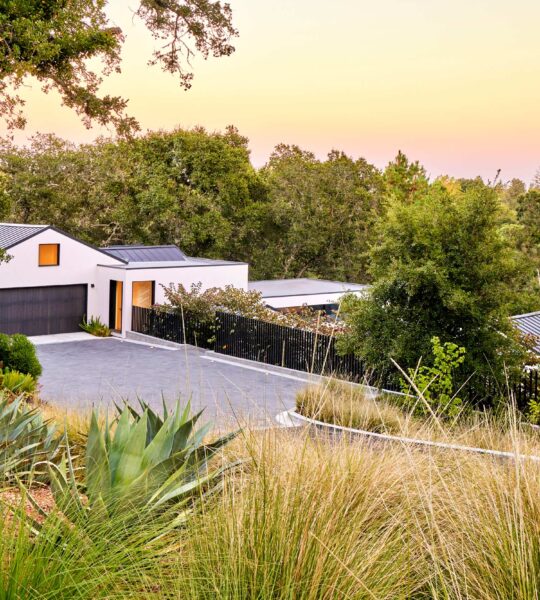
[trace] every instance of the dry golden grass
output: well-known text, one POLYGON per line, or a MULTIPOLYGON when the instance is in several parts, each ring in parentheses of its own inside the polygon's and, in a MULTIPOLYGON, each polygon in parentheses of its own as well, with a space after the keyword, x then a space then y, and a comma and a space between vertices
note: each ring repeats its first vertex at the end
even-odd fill
POLYGON ((242 471, 230 476, 221 496, 208 505, 188 529, 176 567, 177 575, 172 588, 179 597, 202 598, 287 598, 320 600, 339 598, 378 599, 436 599, 529 600, 540 597, 540 466, 529 461, 519 463, 495 461, 489 457, 439 451, 420 451, 409 446, 375 447, 365 442, 334 441, 286 431, 272 431, 245 436, 235 449, 250 460, 242 471))
MULTIPOLYGON (((300 600, 368 599, 385 600, 535 600, 540 598, 540 464, 529 460, 500 460, 487 456, 429 448, 419 448, 406 444, 378 445, 366 439, 332 438, 302 428, 293 430, 246 430, 224 449, 224 460, 243 460, 242 465, 227 475, 219 492, 204 498, 184 528, 169 536, 171 552, 154 552, 146 546, 114 552, 114 545, 95 535, 84 551, 75 537, 65 546, 58 543, 58 533, 53 520, 48 537, 15 539, 15 533, 6 528, 0 546, 0 564, 10 564, 9 578, 18 577, 19 589, 36 589, 40 594, 28 597, 127 598, 255 599, 300 600), (119 567, 126 568, 132 555, 138 557, 137 572, 115 575, 119 567), (100 576, 99 586, 88 584, 100 576)), ((88 421, 84 415, 51 411, 47 413, 83 435, 88 421)), ((496 432, 498 421, 493 420, 489 426, 519 454, 525 449, 521 433, 496 432)), ((450 430, 445 434, 451 443, 462 442, 450 430)))
POLYGON ((535 455, 540 456, 540 431, 521 421, 518 414, 510 407, 496 415, 488 412, 475 412, 451 421, 428 417, 424 418, 415 416, 398 406, 394 397, 384 395, 374 398, 365 392, 365 388, 333 380, 318 385, 310 386, 297 394, 297 411, 301 414, 317 420, 342 426, 398 436, 489 449, 535 455))

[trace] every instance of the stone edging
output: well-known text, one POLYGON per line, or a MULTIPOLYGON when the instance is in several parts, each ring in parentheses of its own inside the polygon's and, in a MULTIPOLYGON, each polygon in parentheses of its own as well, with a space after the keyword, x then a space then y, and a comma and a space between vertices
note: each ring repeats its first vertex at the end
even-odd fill
POLYGON ((319 429, 351 434, 360 437, 364 437, 376 439, 385 442, 397 443, 450 450, 480 454, 491 456, 496 458, 530 460, 536 462, 540 462, 540 456, 517 454, 510 452, 493 450, 440 442, 391 435, 345 427, 327 423, 306 417, 297 413, 294 409, 286 412, 290 420, 294 422, 299 422, 299 425, 308 425, 313 426, 319 429))

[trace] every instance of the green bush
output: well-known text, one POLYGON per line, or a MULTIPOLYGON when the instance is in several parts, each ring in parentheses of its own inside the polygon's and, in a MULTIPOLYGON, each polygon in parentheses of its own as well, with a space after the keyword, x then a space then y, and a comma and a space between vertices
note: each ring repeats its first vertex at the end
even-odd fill
POLYGON ((29 374, 22 373, 16 370, 4 369, 4 371, 0 373, 0 388, 17 395, 21 394, 30 395, 35 392, 37 383, 35 379, 29 374))
POLYGON ((431 339, 433 357, 433 366, 420 365, 415 369, 408 368, 408 381, 401 379, 401 387, 406 399, 404 403, 417 413, 426 416, 430 413, 434 413, 442 417, 457 417, 464 408, 462 399, 458 397, 454 391, 453 372, 465 361, 466 349, 451 342, 441 343, 439 337, 435 336, 431 339), (420 401, 416 397, 418 391, 421 396, 420 401))
POLYGON ((35 380, 42 374, 42 368, 37 357, 34 345, 25 335, 19 334, 10 335, 0 334, 0 362, 4 368, 21 372, 19 373, 30 374, 35 380))
POLYGON ((86 332, 92 335, 99 337, 109 337, 111 334, 110 328, 101 321, 99 317, 94 317, 92 316, 89 321, 85 318, 79 326, 86 332))

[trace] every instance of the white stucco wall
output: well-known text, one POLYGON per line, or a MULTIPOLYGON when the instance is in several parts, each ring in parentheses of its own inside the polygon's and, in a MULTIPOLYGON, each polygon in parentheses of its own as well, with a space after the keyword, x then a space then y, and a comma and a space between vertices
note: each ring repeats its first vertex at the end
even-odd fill
POLYGON ((109 280, 120 280, 124 282, 123 297, 123 324, 122 329, 123 333, 131 329, 132 297, 132 283, 138 281, 155 281, 155 303, 160 304, 165 302, 163 286, 168 286, 172 283, 177 284, 183 284, 188 290, 192 284, 202 283, 202 290, 214 287, 223 287, 230 285, 244 290, 248 290, 248 265, 239 263, 227 265, 219 265, 191 266, 172 268, 145 268, 131 269, 99 267, 100 288, 107 290, 105 294, 107 301, 106 308, 108 316, 109 280))
POLYGON ((108 319, 108 288, 103 291, 98 274, 98 264, 121 264, 120 262, 87 245, 74 240, 67 236, 53 230, 46 230, 40 233, 8 250, 8 254, 12 256, 10 262, 0 264, 0 288, 13 288, 84 284, 88 284, 88 300, 87 309, 88 315, 98 316, 106 323, 108 319), (60 244, 60 266, 39 267, 39 244, 55 244, 60 244))

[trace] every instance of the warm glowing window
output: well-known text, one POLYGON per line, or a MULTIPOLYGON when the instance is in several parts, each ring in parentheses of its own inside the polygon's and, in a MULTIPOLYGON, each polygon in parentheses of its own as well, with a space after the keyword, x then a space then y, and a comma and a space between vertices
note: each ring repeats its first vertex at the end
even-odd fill
POLYGON ((59 244, 39 244, 39 266, 59 266, 59 257, 60 251, 59 244))
POLYGON ((148 308, 152 306, 153 302, 154 281, 141 281, 139 282, 133 282, 132 289, 132 304, 139 307, 148 308))

